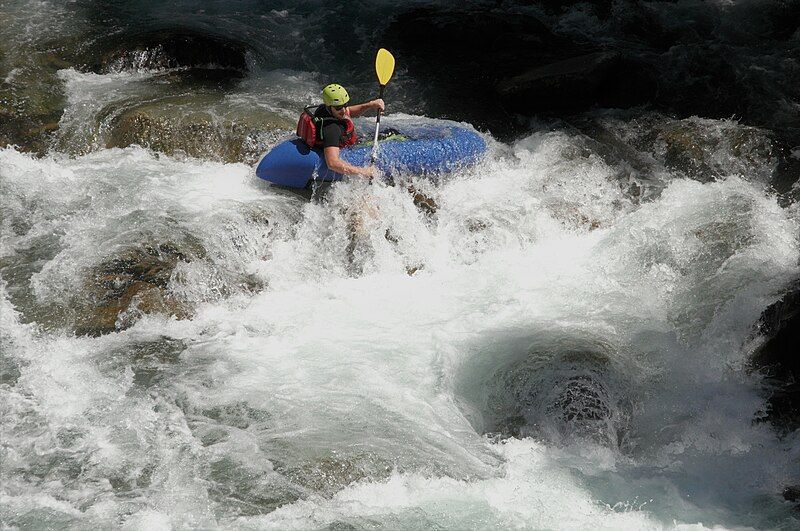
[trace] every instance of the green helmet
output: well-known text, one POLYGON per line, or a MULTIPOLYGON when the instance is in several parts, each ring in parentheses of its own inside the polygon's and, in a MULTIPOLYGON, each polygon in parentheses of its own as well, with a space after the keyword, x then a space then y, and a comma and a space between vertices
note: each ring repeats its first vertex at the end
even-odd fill
POLYGON ((350 98, 346 90, 340 84, 329 84, 322 90, 322 96, 324 104, 328 106, 337 106, 346 104, 350 98))

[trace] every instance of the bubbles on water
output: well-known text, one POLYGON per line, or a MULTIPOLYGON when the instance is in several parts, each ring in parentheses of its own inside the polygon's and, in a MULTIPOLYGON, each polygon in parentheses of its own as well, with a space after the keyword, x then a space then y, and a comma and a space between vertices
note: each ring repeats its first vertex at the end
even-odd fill
POLYGON ((22 495, 7 503, 41 521, 142 525, 249 526, 408 524, 477 527, 493 525, 553 527, 565 518, 564 506, 582 506, 574 525, 645 526, 677 520, 728 524, 753 508, 754 498, 769 492, 785 463, 768 430, 749 425, 760 405, 755 383, 736 372, 739 346, 765 301, 796 271, 796 222, 754 183, 733 176, 702 184, 669 172, 658 195, 632 197, 620 177, 624 170, 579 134, 542 131, 509 147, 492 144, 487 162, 434 184, 413 178, 390 185, 342 181, 308 203, 257 182, 246 166, 182 160, 138 149, 104 150, 81 157, 33 159, 11 150, 0 151, 3 221, 0 272, 8 284, 3 300, 21 313, 3 326, 3 359, 11 360, 11 377, 0 384, 16 409, 11 437, 22 451, 11 474, 22 495), (86 283, 97 273, 111 275, 99 284, 116 299, 138 281, 147 284, 115 318, 113 334, 76 338, 65 317, 55 329, 25 328, 23 320, 40 321, 36 308, 74 305, 89 294, 86 283), (189 318, 173 319, 167 311, 146 312, 150 285, 193 306, 189 318), (721 494, 746 475, 756 477, 736 496, 721 494), (419 192, 436 206, 427 210, 414 206, 419 192), (635 497, 657 500, 640 509, 635 497), (639 508, 616 513, 617 502, 639 508), (482 435, 501 432, 505 443, 482 435), (698 496, 705 486, 719 495, 698 496), (35 456, 42 447, 54 460, 35 456))

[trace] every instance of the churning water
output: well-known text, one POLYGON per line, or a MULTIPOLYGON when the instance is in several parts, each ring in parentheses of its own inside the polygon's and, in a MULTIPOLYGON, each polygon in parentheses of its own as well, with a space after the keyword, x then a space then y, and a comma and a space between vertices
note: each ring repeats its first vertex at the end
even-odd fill
MULTIPOLYGON (((730 120, 672 119, 655 113, 636 118, 596 113, 593 124, 618 142, 598 143, 582 133, 541 127, 509 145, 486 136, 490 151, 480 164, 433 182, 410 176, 397 185, 339 182, 310 200, 271 187, 255 177, 249 164, 215 162, 134 147, 105 148, 114 104, 158 91, 157 73, 133 71, 92 74, 63 69, 67 106, 49 154, 39 159, 10 147, 0 150, 0 523, 16 528, 291 528, 357 529, 574 528, 631 529, 798 526, 797 516, 777 493, 797 481, 798 440, 778 437, 768 424, 756 422, 764 408, 760 377, 747 371, 747 346, 760 313, 798 273, 798 221, 795 207, 781 207, 766 182, 775 164, 761 132, 730 120), (142 296, 116 317, 116 333, 76 335, 103 303, 96 281, 133 250, 172 263, 161 283, 170 311, 148 311, 142 296), (668 151, 674 130, 704 141, 704 171, 715 179, 698 179, 668 151), (409 184, 437 207, 416 207, 409 184)), ((262 73, 209 106, 218 112, 250 106, 289 116, 317 89, 315 74, 277 69, 262 73), (262 94, 267 88, 281 91, 277 103, 262 94)))

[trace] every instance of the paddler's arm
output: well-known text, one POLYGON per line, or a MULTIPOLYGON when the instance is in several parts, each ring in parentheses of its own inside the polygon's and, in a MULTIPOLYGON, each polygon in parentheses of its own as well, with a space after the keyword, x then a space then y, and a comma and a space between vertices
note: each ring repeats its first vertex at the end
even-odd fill
POLYGON ((383 99, 377 99, 361 104, 352 105, 348 107, 350 116, 353 117, 357 117, 361 115, 365 112, 372 109, 378 110, 379 109, 382 113, 385 109, 385 104, 383 99))
POLYGON ((352 174, 363 175, 367 177, 373 177, 374 172, 372 167, 359 167, 348 163, 340 158, 340 147, 324 147, 324 155, 326 164, 330 170, 342 174, 352 174))

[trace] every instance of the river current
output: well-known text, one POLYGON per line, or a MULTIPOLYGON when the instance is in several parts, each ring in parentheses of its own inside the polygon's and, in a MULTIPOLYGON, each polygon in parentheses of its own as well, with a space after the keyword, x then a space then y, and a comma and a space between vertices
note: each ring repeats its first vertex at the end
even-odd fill
MULTIPOLYGON (((489 150, 481 163, 434 181, 410 175, 395 185, 347 180, 309 198, 271 187, 254 176, 252 161, 228 162, 143 147, 109 147, 115 115, 130 102, 165 97, 163 71, 135 67, 97 74, 69 66, 56 72, 66 106, 43 157, 12 146, 0 149, 0 523, 10 528, 455 529, 512 528, 580 529, 796 528, 797 512, 779 496, 784 487, 799 483, 797 433, 781 437, 764 421, 763 378, 747 368, 759 315, 798 274, 798 211, 768 186, 776 165, 767 131, 729 119, 676 118, 655 112, 594 111, 584 116, 596 135, 554 122, 530 122, 527 134, 502 143, 484 131, 489 150), (80 328, 97 310, 96 280, 133 248, 173 262, 162 287, 180 311, 146 311, 142 297, 117 315, 115 332, 85 335, 80 328), (702 141, 704 180, 668 157, 669 131, 690 132, 702 141), (435 204, 435 210, 418 207, 409 185, 435 204)), ((252 66, 248 77, 214 95, 205 106, 223 123, 228 113, 257 108, 290 121, 328 75, 296 65, 252 66)), ((37 10, 62 8, 47 2, 17 2, 5 9, 17 22, 5 29, 25 47, 48 20, 37 10)), ((410 93, 422 80, 403 80, 400 68, 398 104, 381 121, 434 120, 416 113, 410 93)), ((290 131, 278 128, 257 139, 259 148, 272 146, 290 131)), ((50 31, 79 32, 77 16, 50 31)), ((295 16, 291 8, 277 6, 270 20, 295 16)), ((246 20, 231 9, 224 23, 246 20)))

